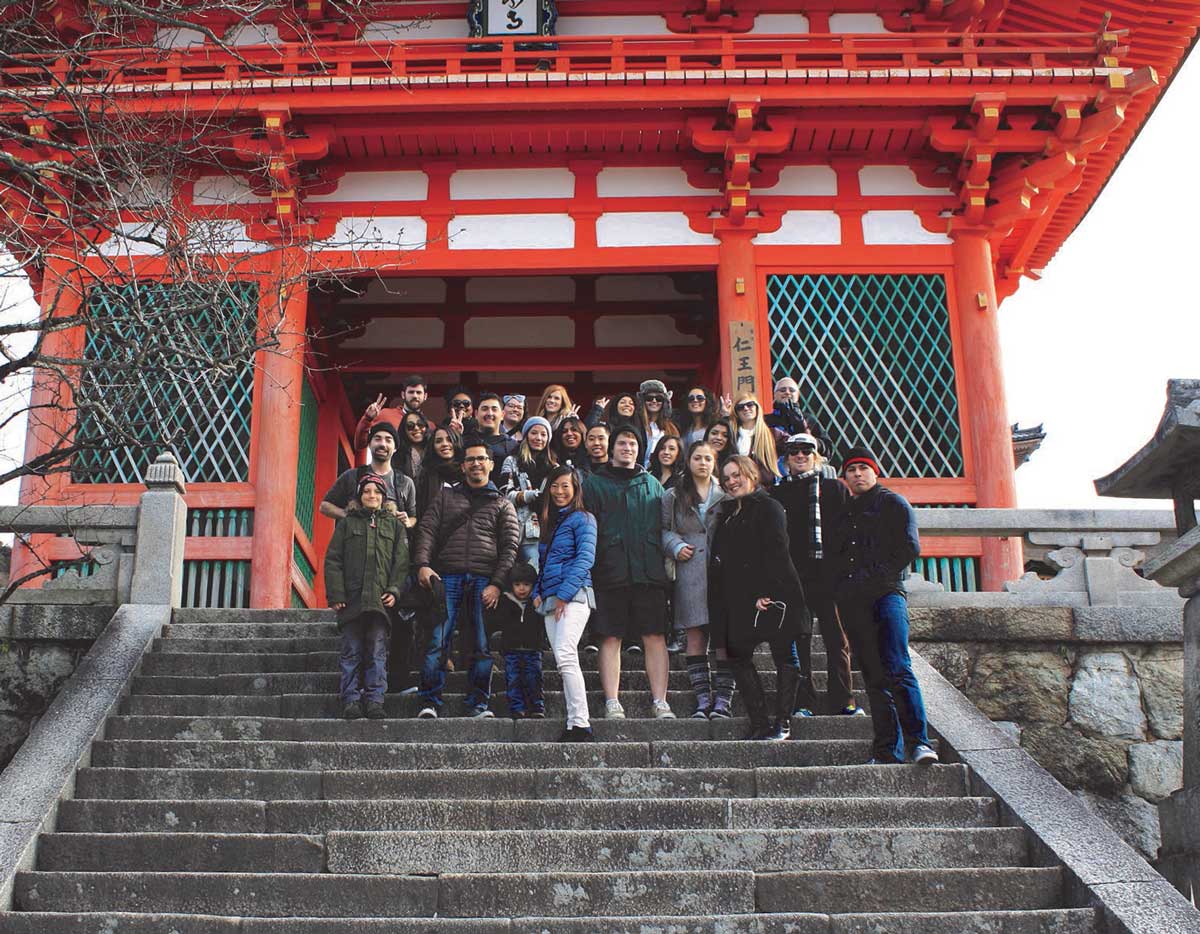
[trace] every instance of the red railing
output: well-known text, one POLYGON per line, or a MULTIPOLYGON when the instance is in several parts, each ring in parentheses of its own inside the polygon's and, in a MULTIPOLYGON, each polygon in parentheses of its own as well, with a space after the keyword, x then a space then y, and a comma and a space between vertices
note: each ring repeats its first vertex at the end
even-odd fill
POLYGON ((508 74, 548 71, 552 74, 674 72, 690 70, 819 69, 870 70, 896 68, 1085 68, 1111 63, 1117 39, 1114 33, 948 33, 944 34, 856 34, 754 35, 750 34, 458 39, 409 39, 387 42, 286 43, 229 48, 206 45, 177 51, 143 47, 81 53, 76 57, 25 56, 0 71, 2 84, 30 88, 56 83, 138 84, 169 82, 234 81, 294 77, 355 78, 361 77, 508 74))

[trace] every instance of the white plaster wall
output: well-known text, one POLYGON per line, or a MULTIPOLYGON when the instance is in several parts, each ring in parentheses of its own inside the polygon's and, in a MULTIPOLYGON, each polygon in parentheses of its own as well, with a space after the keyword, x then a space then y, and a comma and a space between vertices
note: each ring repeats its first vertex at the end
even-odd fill
POLYGON ((803 165, 801 166, 786 166, 780 172, 779 179, 776 184, 770 187, 753 189, 758 193, 769 193, 799 196, 836 196, 838 188, 837 175, 833 167, 818 165, 803 165))
POLYGON ((835 13, 830 16, 830 33, 884 33, 888 32, 884 25, 881 17, 876 14, 866 13, 835 13))
POLYGON ((573 302, 576 296, 575 280, 568 276, 500 276, 496 277, 473 277, 467 281, 465 291, 466 301, 476 303, 518 303, 573 302))
POLYGON ((490 348, 518 348, 534 353, 544 348, 573 348, 575 344, 575 325, 571 318, 563 316, 531 317, 488 317, 470 318, 466 323, 464 333, 465 347, 490 348))
POLYGON ((271 24, 250 23, 236 26, 229 31, 224 38, 227 43, 234 46, 265 45, 279 45, 282 41, 276 27, 271 24))
POLYGON ((428 178, 422 171, 395 171, 348 172, 339 180, 336 190, 326 194, 307 196, 303 200, 310 203, 333 202, 424 201, 428 196, 428 178))
POLYGON ((276 249, 272 245, 251 239, 246 233, 245 225, 242 221, 222 219, 193 219, 189 228, 190 249, 194 252, 199 251, 206 251, 229 253, 256 253, 276 249))
POLYGON ((810 32, 809 19, 804 15, 799 13, 763 13, 756 16, 750 34, 801 34, 810 32))
POLYGON ((203 44, 205 40, 205 34, 197 30, 185 28, 164 27, 156 30, 153 43, 156 48, 169 48, 174 49, 190 47, 203 44))
POLYGON ((596 282, 596 296, 598 301, 605 302, 665 301, 697 297, 697 293, 683 293, 678 290, 674 280, 670 275, 632 274, 623 275, 599 276, 596 282))
POLYGON ((574 221, 568 214, 501 214, 497 215, 457 215, 449 223, 449 248, 453 250, 481 249, 485 250, 526 249, 561 249, 574 247, 574 221))
POLYGON ((601 215, 597 220, 596 227, 597 244, 601 247, 646 246, 669 246, 712 245, 718 242, 711 234, 698 233, 691 229, 687 215, 674 212, 614 212, 601 215))
POLYGON ((865 213, 862 219, 864 242, 869 245, 928 245, 948 244, 952 242, 948 236, 942 233, 932 233, 924 228, 917 214, 911 211, 872 210, 865 213))
POLYGON ((863 195, 910 195, 947 194, 951 193, 949 188, 932 188, 921 185, 911 167, 904 165, 871 165, 862 167, 859 171, 860 190, 863 195))
POLYGON ((600 197, 632 197, 690 196, 713 193, 692 187, 688 182, 687 173, 680 167, 604 167, 597 175, 597 192, 600 197))
POLYGON ((440 278, 422 277, 382 280, 376 277, 369 281, 363 293, 358 298, 342 300, 339 304, 361 305, 384 304, 416 304, 420 303, 439 304, 446 302, 447 290, 445 280, 440 278))
POLYGON ((841 223, 839 215, 834 211, 811 211, 791 210, 784 213, 778 230, 768 233, 758 235, 755 239, 755 245, 836 245, 841 243, 841 223))
POLYGON ((339 220, 332 238, 316 246, 321 250, 343 250, 366 251, 395 250, 420 250, 425 248, 427 231, 426 220, 417 216, 384 216, 380 217, 346 217, 339 220))
POLYGON ((632 15, 628 16, 572 16, 560 17, 556 26, 558 34, 566 36, 634 36, 671 34, 664 17, 645 15, 632 15))
POLYGON ((668 346, 698 346, 704 342, 699 336, 680 333, 673 318, 666 315, 611 315, 599 317, 595 323, 595 339, 597 347, 668 346))
POLYGON ((196 179, 193 186, 193 204, 214 205, 264 203, 270 202, 270 197, 257 195, 251 189, 247 180, 239 176, 223 174, 202 176, 196 179))
POLYGON ((415 318, 395 317, 381 317, 372 319, 361 337, 343 342, 341 346, 348 349, 437 349, 443 347, 445 326, 441 319, 426 317, 415 318))
POLYGON ((463 170, 452 173, 449 184, 451 199, 461 200, 474 199, 572 198, 576 187, 574 175, 568 168, 536 168, 532 169, 493 169, 463 170))
POLYGON ((469 34, 465 15, 458 17, 433 19, 414 21, 393 21, 381 20, 367 24, 362 31, 361 38, 363 42, 390 42, 402 39, 428 39, 465 38, 469 34))
POLYGON ((128 221, 118 223, 112 236, 96 248, 97 253, 107 256, 135 256, 158 255, 163 252, 161 245, 165 234, 160 225, 153 222, 128 221), (151 244, 134 238, 149 237, 156 241, 151 244))

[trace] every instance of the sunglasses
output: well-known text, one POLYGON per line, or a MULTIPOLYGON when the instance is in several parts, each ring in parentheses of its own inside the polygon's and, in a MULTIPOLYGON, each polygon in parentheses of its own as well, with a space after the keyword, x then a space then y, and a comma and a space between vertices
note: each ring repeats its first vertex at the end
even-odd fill
POLYGON ((468 401, 457 400, 451 403, 451 409, 464 410, 471 407, 471 403, 468 401))
POLYGON ((815 453, 815 448, 810 445, 787 445, 785 448, 785 454, 789 456, 800 455, 811 455, 815 453))
POLYGON ((644 397, 645 402, 650 402, 654 401, 661 402, 665 402, 665 397, 659 394, 649 394, 644 397))
POLYGON ((687 397, 687 401, 690 403, 695 402, 706 402, 707 400, 705 395, 701 394, 692 394, 687 397))
POLYGON ((758 404, 754 402, 744 402, 736 405, 735 408, 740 411, 743 410, 754 409, 758 408, 758 404))
POLYGON ((417 431, 424 432, 428 429, 426 425, 414 422, 405 425, 406 431, 417 431))

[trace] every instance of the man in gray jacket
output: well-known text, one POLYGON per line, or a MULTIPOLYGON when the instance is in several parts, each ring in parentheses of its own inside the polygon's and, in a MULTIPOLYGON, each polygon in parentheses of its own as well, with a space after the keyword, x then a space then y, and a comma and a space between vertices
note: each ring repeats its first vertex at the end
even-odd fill
POLYGON ((489 708, 492 661, 484 626, 483 609, 496 607, 506 578, 515 560, 521 532, 514 507, 488 479, 493 465, 489 447, 482 439, 470 438, 464 445, 464 482, 441 490, 429 505, 418 526, 413 563, 421 586, 430 590, 439 579, 445 588, 446 618, 434 624, 425 653, 420 690, 424 703, 418 717, 436 718, 441 707, 449 648, 460 615, 466 619, 468 642, 473 655, 468 678, 469 688, 464 702, 467 717, 493 717, 489 708))

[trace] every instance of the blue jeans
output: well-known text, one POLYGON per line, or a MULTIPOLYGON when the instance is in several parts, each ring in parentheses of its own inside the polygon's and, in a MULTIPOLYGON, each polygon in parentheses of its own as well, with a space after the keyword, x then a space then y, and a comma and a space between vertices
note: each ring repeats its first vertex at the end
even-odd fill
POLYGON ((387 687, 387 654, 388 631, 386 623, 376 614, 352 620, 343 629, 339 663, 340 673, 339 691, 343 705, 365 701, 369 703, 383 703, 387 687))
POLYGON ((907 599, 894 591, 871 601, 839 600, 838 610, 847 635, 861 664, 870 704, 874 736, 873 757, 881 761, 905 761, 907 755, 917 744, 929 744, 926 714, 919 685, 912 669, 908 646, 909 622, 907 599))
POLYGON ((506 680, 506 693, 511 714, 544 712, 545 708, 543 691, 542 656, 541 651, 531 650, 512 650, 504 652, 506 680))
POLYGON ((468 690, 465 700, 466 708, 486 708, 489 702, 492 665, 483 618, 482 593, 489 583, 489 579, 481 575, 461 574, 449 574, 442 578, 445 589, 447 615, 445 620, 434 622, 422 665, 420 694, 426 704, 440 710, 443 704, 441 696, 446 680, 446 664, 455 630, 460 616, 464 617, 464 633, 472 659, 468 677, 468 690))

